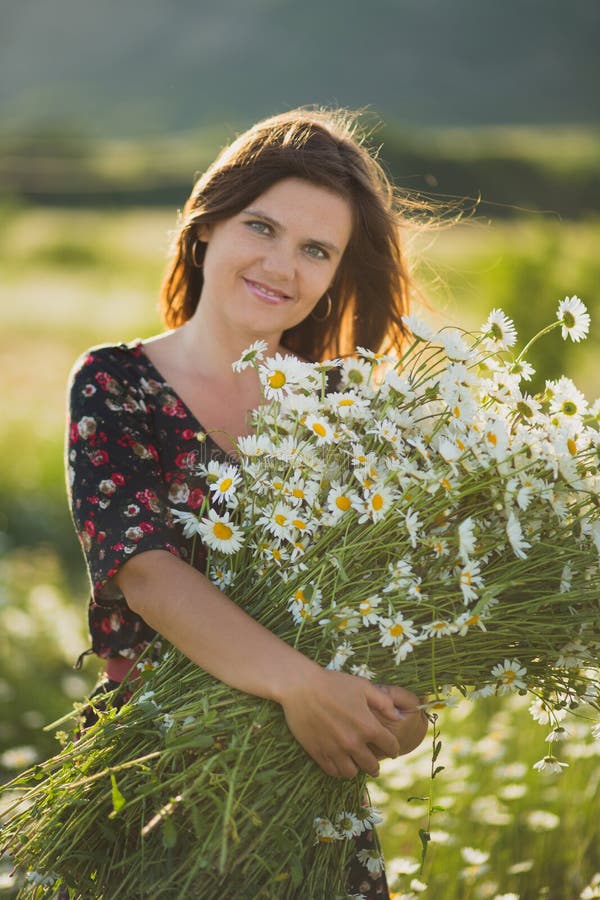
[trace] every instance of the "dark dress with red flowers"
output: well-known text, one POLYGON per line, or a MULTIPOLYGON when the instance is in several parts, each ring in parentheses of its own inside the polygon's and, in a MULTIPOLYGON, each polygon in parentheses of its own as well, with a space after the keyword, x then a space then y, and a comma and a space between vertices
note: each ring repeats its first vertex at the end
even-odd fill
MULTIPOLYGON (((192 538, 185 538, 182 528, 174 524, 171 509, 196 511, 202 506, 206 485, 197 473, 199 465, 213 459, 226 461, 231 458, 215 443, 147 357, 140 342, 94 347, 76 362, 70 381, 70 418, 67 440, 67 483, 72 515, 85 557, 91 585, 88 613, 92 645, 88 652, 103 658, 119 657, 134 660, 157 635, 129 606, 113 579, 122 564, 136 554, 162 548, 203 570, 205 557, 192 551, 192 538)), ((379 852, 375 835, 368 830, 357 841, 357 853, 350 867, 347 888, 352 893, 369 898, 388 898, 384 873, 377 874, 379 852)))

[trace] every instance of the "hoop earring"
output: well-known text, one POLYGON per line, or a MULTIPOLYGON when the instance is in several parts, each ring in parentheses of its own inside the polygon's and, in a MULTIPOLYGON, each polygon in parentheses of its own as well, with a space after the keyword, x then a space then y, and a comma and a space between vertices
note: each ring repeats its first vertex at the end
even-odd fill
POLYGON ((192 245, 191 255, 192 259, 193 266, 196 268, 201 269, 203 268, 203 263, 199 263, 197 257, 197 250, 199 242, 198 239, 195 239, 192 245))
POLYGON ((310 315, 315 321, 321 322, 327 320, 331 314, 333 305, 329 292, 325 295, 327 302, 327 312, 322 316, 316 316, 313 309, 310 315))

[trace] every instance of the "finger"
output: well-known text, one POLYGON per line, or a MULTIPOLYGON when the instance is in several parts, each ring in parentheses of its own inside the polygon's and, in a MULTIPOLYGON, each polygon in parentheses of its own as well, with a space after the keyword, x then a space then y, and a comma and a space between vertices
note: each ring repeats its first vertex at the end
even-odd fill
POLYGON ((393 720, 401 719, 401 714, 396 708, 390 692, 388 690, 389 686, 385 686, 385 689, 381 689, 380 687, 373 685, 367 695, 367 701, 371 710, 378 712, 387 718, 393 720))
POLYGON ((369 736, 369 744, 379 751, 381 756, 393 758, 398 757, 400 750, 399 743, 397 739, 387 727, 375 719, 376 726, 369 736))
POLYGON ((378 777, 379 773, 379 760, 373 747, 369 744, 355 748, 352 752, 352 758, 355 769, 368 773, 371 777, 378 777))
POLYGON ((332 757, 324 755, 319 759, 315 759, 326 774, 335 778, 340 778, 341 774, 338 767, 332 757))
POLYGON ((394 685, 385 685, 385 691, 393 702, 396 708, 409 711, 415 710, 419 707, 420 703, 419 699, 416 694, 400 686, 394 685))

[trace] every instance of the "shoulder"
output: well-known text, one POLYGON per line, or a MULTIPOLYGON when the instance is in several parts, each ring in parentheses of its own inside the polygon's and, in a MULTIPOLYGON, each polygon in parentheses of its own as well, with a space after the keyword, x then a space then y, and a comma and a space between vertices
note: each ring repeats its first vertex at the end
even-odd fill
POLYGON ((69 376, 69 387, 89 382, 108 391, 119 389, 134 384, 144 376, 144 368, 140 341, 136 340, 129 343, 109 344, 96 345, 83 352, 76 360, 71 369, 69 376))

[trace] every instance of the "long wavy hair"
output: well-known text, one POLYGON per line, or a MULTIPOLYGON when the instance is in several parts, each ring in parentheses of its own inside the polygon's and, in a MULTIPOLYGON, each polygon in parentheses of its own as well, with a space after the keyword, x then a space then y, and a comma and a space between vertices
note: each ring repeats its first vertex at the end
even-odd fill
POLYGON ((344 110, 315 110, 300 108, 265 119, 239 136, 233 143, 223 149, 208 170, 197 180, 182 212, 173 250, 161 291, 161 315, 167 328, 183 325, 195 312, 203 286, 202 262, 207 245, 198 239, 198 225, 218 223, 239 213, 276 182, 292 176, 335 191, 349 203, 353 212, 353 230, 329 292, 332 312, 325 318, 329 304, 323 297, 311 315, 283 333, 281 344, 298 356, 315 361, 351 353, 358 345, 377 351, 399 350, 406 332, 401 318, 408 310, 412 283, 400 238, 405 211, 419 201, 397 198, 381 165, 357 135, 357 117, 344 110))

